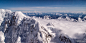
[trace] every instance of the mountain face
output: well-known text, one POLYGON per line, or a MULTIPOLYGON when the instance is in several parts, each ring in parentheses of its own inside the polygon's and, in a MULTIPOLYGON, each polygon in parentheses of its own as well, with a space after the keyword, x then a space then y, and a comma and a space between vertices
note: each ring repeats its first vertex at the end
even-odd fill
MULTIPOLYGON (((2 21, 0 26, 2 27, 1 30, 4 33, 4 37, 5 39, 3 40, 5 43, 47 43, 48 41, 47 38, 44 38, 45 36, 42 36, 42 34, 46 34, 46 37, 49 37, 50 36, 51 37, 51 35, 49 34, 49 32, 43 31, 42 32, 39 30, 41 28, 39 27, 39 23, 32 18, 31 18, 29 16, 28 17, 24 15, 22 12, 18 11, 17 12, 8 12, 3 9, 0 10, 1 11, 1 14, 0 14, 2 16, 4 14, 4 17, 2 17, 3 20, 2 21), (46 33, 42 33, 42 32, 46 32, 46 33), (19 39, 19 37, 21 38, 19 39), (48 36, 48 35, 50 35, 48 36), (19 41, 20 40, 20 41, 19 41)), ((44 29, 43 30, 44 30, 44 29)))
POLYGON ((45 19, 34 17, 30 17, 25 15, 21 12, 19 11, 13 12, 9 10, 1 9, 0 10, 0 25, 1 23, 0 28, 0 35, 1 33, 0 38, 0 42, 3 43, 83 43, 81 42, 86 43, 86 38, 85 40, 86 36, 86 24, 85 26, 86 23, 84 22, 80 23, 82 22, 76 22, 78 23, 74 22, 66 21, 62 21, 55 19, 56 20, 52 19, 53 20, 49 19, 45 19))

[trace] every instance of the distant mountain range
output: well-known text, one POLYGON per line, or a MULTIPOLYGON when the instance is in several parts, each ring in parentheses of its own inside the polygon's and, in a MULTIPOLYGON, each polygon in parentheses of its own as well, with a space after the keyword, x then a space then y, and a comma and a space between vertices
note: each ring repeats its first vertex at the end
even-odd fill
POLYGON ((83 22, 84 21, 86 20, 86 14, 80 13, 24 13, 25 15, 33 17, 31 16, 41 17, 39 18, 44 18, 44 16, 48 16, 50 20, 51 19, 58 19, 60 17, 64 19, 67 17, 70 19, 75 19, 76 23, 80 18, 83 22))

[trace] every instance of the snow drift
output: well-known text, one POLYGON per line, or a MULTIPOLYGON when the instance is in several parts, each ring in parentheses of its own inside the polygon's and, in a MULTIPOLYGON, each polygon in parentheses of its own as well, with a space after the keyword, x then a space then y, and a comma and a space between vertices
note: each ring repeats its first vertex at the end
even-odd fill
MULTIPOLYGON (((0 25, 1 23, 0 28, 0 43, 86 43, 86 24, 85 26, 86 22, 78 22, 66 21, 69 20, 70 20, 67 16, 66 18, 67 20, 63 20, 53 19, 45 19, 34 17, 30 17, 25 15, 20 11, 13 12, 10 10, 0 9, 0 25)), ((86 18, 85 16, 84 18, 86 18)), ((80 21, 80 17, 79 20, 80 21)))

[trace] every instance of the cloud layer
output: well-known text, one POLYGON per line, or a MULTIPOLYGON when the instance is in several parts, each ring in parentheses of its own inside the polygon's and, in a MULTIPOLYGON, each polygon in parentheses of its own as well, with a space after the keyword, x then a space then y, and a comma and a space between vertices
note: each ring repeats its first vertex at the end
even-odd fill
POLYGON ((86 11, 86 7, 16 7, 14 8, 9 8, 10 10, 15 11, 30 12, 68 12, 81 13, 85 13, 86 11))

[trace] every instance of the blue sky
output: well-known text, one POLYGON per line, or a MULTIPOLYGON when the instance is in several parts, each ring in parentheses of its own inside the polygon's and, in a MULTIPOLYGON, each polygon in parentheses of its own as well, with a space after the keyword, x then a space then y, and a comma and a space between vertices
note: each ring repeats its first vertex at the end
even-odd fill
POLYGON ((86 12, 86 1, 84 0, 0 0, 0 9, 9 9, 13 11, 17 11, 28 12, 86 12))

